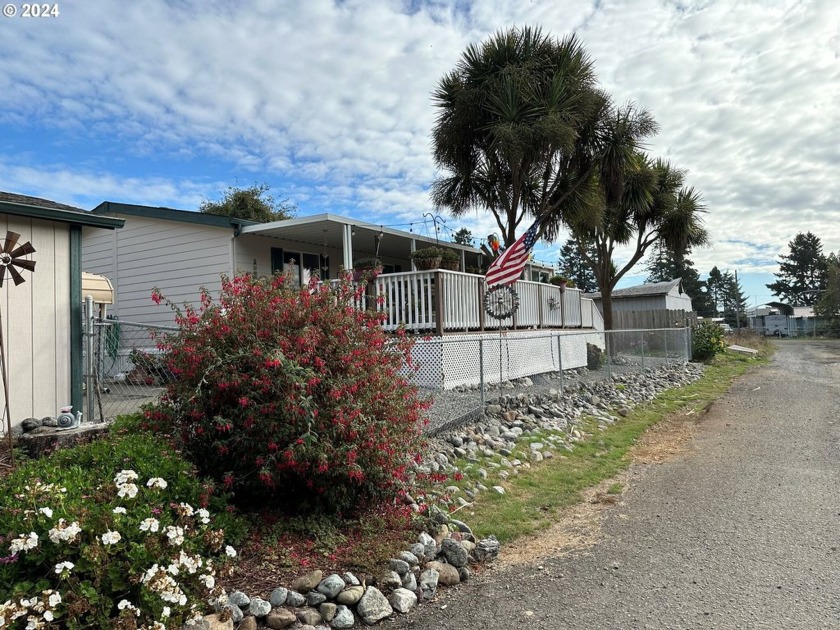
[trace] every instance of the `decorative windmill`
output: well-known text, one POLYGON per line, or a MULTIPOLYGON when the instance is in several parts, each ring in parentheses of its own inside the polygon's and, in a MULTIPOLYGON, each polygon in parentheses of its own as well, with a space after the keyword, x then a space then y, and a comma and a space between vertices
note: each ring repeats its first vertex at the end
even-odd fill
MULTIPOLYGON (((16 287, 26 280, 17 268, 25 269, 31 272, 35 269, 35 261, 21 258, 36 251, 29 241, 17 247, 20 234, 8 230, 4 242, 0 247, 0 287, 3 286, 7 269, 16 287)), ((6 421, 6 434, 8 439, 9 453, 9 466, 13 466, 13 446, 11 426, 11 418, 9 406, 9 387, 4 345, 3 340, 2 311, 0 311, 0 374, 2 374, 6 421)))
POLYGON ((20 258, 36 251, 29 241, 16 248, 17 243, 20 237, 18 233, 7 231, 4 244, 0 246, 0 286, 2 288, 7 268, 16 286, 25 281, 23 275, 14 267, 19 267, 34 272, 35 266, 35 261, 20 258))

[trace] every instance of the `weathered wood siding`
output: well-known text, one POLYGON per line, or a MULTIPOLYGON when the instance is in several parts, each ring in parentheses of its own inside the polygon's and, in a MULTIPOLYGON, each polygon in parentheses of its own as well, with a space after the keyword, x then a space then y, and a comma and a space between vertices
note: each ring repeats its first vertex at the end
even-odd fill
POLYGON ((669 328, 689 326, 696 323, 696 312, 670 309, 662 309, 658 310, 628 311, 613 312, 613 330, 636 330, 669 328))
MULTIPOLYGON (((54 416, 60 407, 70 404, 70 320, 69 227, 65 224, 0 214, 0 238, 9 230, 21 233, 20 244, 30 241, 37 251, 28 258, 37 261, 35 272, 21 271, 26 281, 16 287, 7 273, 0 295, 0 305, 9 381, 9 406, 13 427, 28 417, 54 416)), ((0 386, 0 410, 5 406, 4 394, 0 386)))
POLYGON ((175 318, 168 307, 154 304, 151 298, 152 289, 157 286, 166 297, 179 305, 185 302, 198 303, 199 289, 202 285, 215 294, 220 288, 220 280, 223 273, 231 275, 233 267, 233 230, 229 229, 167 220, 116 214, 126 220, 124 228, 103 236, 101 230, 85 229, 83 233, 83 269, 89 272, 103 274, 110 278, 115 288, 116 300, 110 312, 127 321, 170 326, 175 318), (105 242, 110 239, 110 248, 105 242))

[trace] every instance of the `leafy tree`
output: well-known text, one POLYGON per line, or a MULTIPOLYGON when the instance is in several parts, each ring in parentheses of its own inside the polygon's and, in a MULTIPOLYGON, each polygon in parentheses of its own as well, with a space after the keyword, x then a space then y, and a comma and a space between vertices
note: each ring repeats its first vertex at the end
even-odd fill
POLYGON ((475 241, 473 236, 470 230, 466 228, 461 228, 453 234, 453 238, 454 242, 460 244, 464 245, 473 246, 475 241))
POLYGON ((708 238, 700 216, 703 211, 700 194, 692 188, 684 187, 685 173, 660 160, 653 162, 637 152, 632 160, 618 160, 616 171, 599 177, 600 192, 603 205, 600 222, 593 227, 584 222, 572 223, 572 231, 583 257, 592 267, 600 290, 605 328, 612 330, 612 292, 619 280, 657 243, 661 243, 680 257, 691 247, 705 244, 708 238), (614 265, 613 254, 617 246, 633 243, 633 251, 628 261, 619 269, 614 265), (588 242, 593 243, 594 256, 583 249, 588 242))
MULTIPOLYGON (((586 293, 594 292, 598 290, 598 286, 593 272, 580 254, 578 248, 577 240, 569 238, 561 248, 558 263, 558 267, 561 274, 574 282, 577 288, 586 293)), ((589 250, 593 246, 589 244, 589 250)))
POLYGON ((823 254, 821 240, 811 232, 797 234, 788 244, 790 253, 786 255, 781 255, 779 262, 779 273, 774 274, 778 281, 765 285, 777 296, 794 306, 808 306, 814 304, 818 298, 820 291, 825 288, 827 266, 826 259, 823 254))
POLYGON ((255 184, 247 188, 238 188, 231 186, 224 192, 221 199, 217 201, 206 200, 201 202, 199 210, 203 213, 233 217, 258 222, 269 222, 283 220, 293 217, 298 208, 286 198, 278 201, 269 193, 270 188, 268 184, 255 184))
POLYGON ((471 209, 485 209, 495 217, 505 247, 515 242, 517 229, 526 217, 552 217, 540 227, 548 239, 556 237, 561 217, 575 213, 581 218, 591 212, 598 166, 609 158, 616 139, 644 137, 656 127, 651 118, 628 107, 621 116, 613 112, 609 96, 597 87, 592 61, 574 35, 557 40, 532 27, 516 28, 498 32, 481 44, 468 46, 456 67, 442 78, 432 96, 439 113, 432 132, 434 161, 443 174, 433 182, 431 195, 435 205, 459 216, 471 209), (629 136, 608 133, 617 115, 629 136))

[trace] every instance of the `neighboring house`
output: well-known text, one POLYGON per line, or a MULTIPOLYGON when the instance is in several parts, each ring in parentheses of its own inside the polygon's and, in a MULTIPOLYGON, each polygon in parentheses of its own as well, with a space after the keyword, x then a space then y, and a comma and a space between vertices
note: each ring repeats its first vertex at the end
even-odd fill
MULTIPOLYGON (((612 290, 613 327, 617 329, 669 327, 682 320, 674 317, 684 318, 679 313, 687 315, 693 311, 691 298, 682 290, 681 278, 670 281, 638 285, 637 286, 612 290), (655 322, 653 312, 663 313, 655 322), (638 313, 648 313, 643 316, 638 313)), ((584 296, 593 299, 599 311, 603 314, 601 292, 595 292, 584 296)))
MULTIPOLYGON (((60 407, 72 404, 76 410, 82 410, 82 230, 110 235, 123 225, 122 219, 92 215, 77 208, 43 199, 0 191, 0 238, 4 239, 7 231, 20 233, 19 244, 30 242, 36 251, 26 257, 36 262, 35 272, 21 271, 25 281, 16 286, 7 272, 0 294, 4 345, 9 379, 9 409, 13 427, 28 417, 55 416, 60 407)), ((0 411, 6 407, 3 392, 0 387, 0 411)))
MULTIPOLYGON (((316 271, 325 280, 337 278, 341 268, 352 269, 355 261, 378 254, 386 274, 413 271, 410 253, 416 249, 436 245, 435 239, 372 224, 333 214, 323 214, 269 223, 257 223, 233 218, 186 211, 110 202, 103 202, 92 211, 94 215, 125 219, 125 229, 107 235, 97 230, 86 230, 83 237, 84 270, 108 276, 115 288, 117 299, 110 312, 127 321, 164 325, 173 323, 172 312, 151 302, 151 291, 156 286, 174 303, 198 302, 198 288, 204 286, 212 292, 219 291, 222 274, 233 275, 239 272, 267 275, 277 271, 290 272, 299 283, 307 282, 311 273, 316 271)), ((472 247, 450 243, 440 243, 441 247, 453 248, 461 257, 461 269, 479 265, 480 251, 472 247)))

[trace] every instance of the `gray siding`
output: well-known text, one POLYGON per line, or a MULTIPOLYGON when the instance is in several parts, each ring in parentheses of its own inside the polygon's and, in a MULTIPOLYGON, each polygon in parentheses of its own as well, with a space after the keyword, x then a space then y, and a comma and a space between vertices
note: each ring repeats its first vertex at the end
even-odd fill
MULTIPOLYGON (((624 311, 659 310, 665 308, 665 301, 664 296, 646 296, 627 298, 612 299, 613 312, 624 311)), ((600 307, 600 300, 598 300, 599 305, 600 307)))
POLYGON ((110 312, 127 321, 164 325, 172 324, 175 316, 167 306, 154 304, 151 298, 152 289, 158 287, 167 298, 178 304, 198 302, 200 287, 205 287, 214 293, 219 292, 222 274, 232 274, 232 246, 233 230, 130 215, 125 215, 126 226, 112 235, 110 251, 98 231, 85 229, 83 236, 83 267, 85 271, 103 274, 110 278, 115 288, 116 300, 110 312))
MULTIPOLYGON (((70 320, 69 227, 65 224, 0 214, 0 232, 13 231, 21 234, 20 243, 31 242, 37 251, 28 258, 37 261, 35 272, 21 271, 26 281, 16 287, 7 273, 0 295, 0 305, 8 371, 10 396, 9 403, 12 426, 18 425, 24 418, 55 415, 60 407, 70 404, 70 320)), ((3 392, 0 387, 0 410, 5 404, 3 392)))

